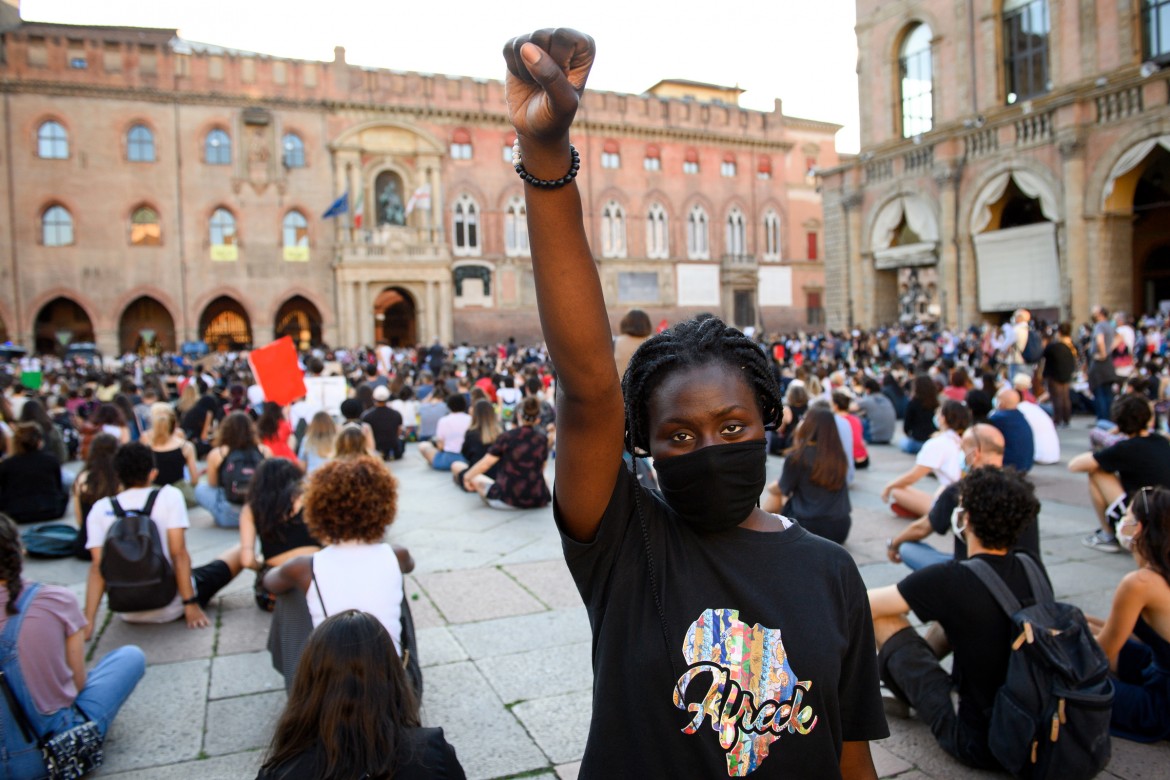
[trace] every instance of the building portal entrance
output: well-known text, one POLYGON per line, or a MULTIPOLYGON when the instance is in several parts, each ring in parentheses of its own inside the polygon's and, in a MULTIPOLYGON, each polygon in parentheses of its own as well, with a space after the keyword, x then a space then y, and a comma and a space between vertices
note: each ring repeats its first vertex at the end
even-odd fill
POLYGON ((410 294, 401 288, 391 287, 383 290, 374 301, 375 330, 376 338, 395 347, 407 347, 417 344, 417 314, 414 300, 410 294))

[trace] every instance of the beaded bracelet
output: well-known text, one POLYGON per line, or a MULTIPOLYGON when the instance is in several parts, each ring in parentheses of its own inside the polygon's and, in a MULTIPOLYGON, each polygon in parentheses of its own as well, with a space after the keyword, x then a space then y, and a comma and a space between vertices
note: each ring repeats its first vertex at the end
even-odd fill
POLYGON ((570 144, 571 165, 569 171, 559 179, 553 180, 545 180, 535 177, 526 170, 522 163, 519 140, 514 143, 512 150, 512 162, 518 175, 528 184, 545 189, 554 189, 564 186, 575 178, 580 168, 580 155, 574 146, 570 144))

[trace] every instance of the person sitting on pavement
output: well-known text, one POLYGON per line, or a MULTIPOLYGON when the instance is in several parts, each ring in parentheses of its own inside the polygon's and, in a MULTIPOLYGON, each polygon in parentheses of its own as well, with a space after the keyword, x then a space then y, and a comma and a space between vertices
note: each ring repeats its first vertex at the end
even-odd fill
MULTIPOLYGON (((912 707, 946 752, 966 765, 993 770, 1003 769, 988 747, 989 716, 996 693, 1005 682, 1014 631, 1012 622, 974 571, 955 560, 914 571, 899 583, 868 591, 879 655, 879 672, 893 698, 887 699, 887 713, 907 714, 912 707), (945 637, 933 625, 924 639, 906 619, 911 610, 923 622, 937 621, 945 637), (953 647, 953 671, 949 675, 938 662, 953 647), (957 712, 951 695, 958 690, 957 712)), ((1025 607, 1035 602, 1020 553, 1010 553, 1024 527, 1035 522, 1040 508, 1031 484, 1014 469, 984 468, 970 472, 960 486, 960 505, 953 514, 952 531, 964 537, 970 557, 988 563, 1025 607)))
POLYGON ((376 450, 384 460, 400 460, 405 452, 405 441, 403 437, 403 419, 401 414, 387 405, 391 395, 389 388, 381 385, 373 389, 374 406, 362 415, 361 420, 370 426, 374 439, 376 450))
POLYGON ((295 438, 292 426, 287 417, 287 407, 268 401, 264 405, 262 413, 256 422, 256 431, 262 446, 266 446, 270 454, 266 457, 281 457, 301 465, 296 455, 293 445, 295 438))
POLYGON ((811 409, 804 417, 797 431, 794 447, 785 460, 779 481, 767 485, 761 508, 766 512, 791 518, 811 533, 843 545, 851 527, 851 506, 846 478, 848 463, 832 413, 822 409, 811 409))
POLYGON ((173 570, 178 592, 170 603, 156 609, 118 613, 122 620, 132 623, 165 623, 184 617, 189 628, 204 628, 210 624, 204 610, 212 598, 241 571, 240 546, 233 546, 205 565, 193 569, 185 540, 189 521, 187 509, 181 493, 171 486, 156 487, 151 484, 155 473, 152 450, 142 442, 121 445, 115 455, 114 466, 123 489, 116 496, 98 500, 86 517, 87 543, 91 556, 86 592, 85 614, 89 624, 86 630, 86 641, 91 638, 99 605, 107 587, 101 564, 107 535, 118 519, 114 502, 124 511, 143 510, 156 492, 149 517, 158 531, 164 557, 173 570))
MULTIPOLYGON (((10 518, 0 513, 0 641, 13 643, 16 649, 0 667, 9 682, 16 704, 20 707, 36 735, 57 734, 93 719, 104 738, 113 720, 145 672, 145 655, 136 645, 124 645, 107 653, 87 672, 85 660, 85 640, 91 631, 73 593, 66 588, 23 579, 22 545, 19 530, 10 518)), ((48 778, 44 755, 37 741, 23 738, 16 713, 7 711, 0 729, 0 776, 15 778, 48 778)), ((0 701, 0 710, 10 710, 11 704, 0 701)))
POLYGON ((227 493, 230 486, 224 480, 229 462, 238 463, 245 469, 255 469, 264 458, 272 457, 272 451, 259 441, 255 424, 246 413, 234 412, 225 417, 216 432, 215 446, 208 455, 206 463, 206 482, 202 482, 195 487, 195 497, 198 504, 210 512, 217 527, 238 528, 239 516, 246 495, 246 484, 238 501, 227 493))
POLYGON ((331 415, 325 411, 318 411, 313 416, 308 426, 299 448, 298 457, 301 463, 305 465, 305 475, 310 474, 318 468, 331 460, 335 456, 334 447, 337 434, 337 427, 331 415))
POLYGON ((927 514, 933 502, 933 495, 912 486, 932 472, 937 479, 941 489, 960 479, 962 466, 961 436, 971 422, 970 411, 960 402, 946 400, 936 421, 940 432, 930 439, 918 452, 913 467, 887 484, 881 492, 882 503, 891 503, 892 510, 900 516, 915 519, 920 518, 927 514))
POLYGON ((453 748, 446 740, 442 728, 422 728, 418 700, 407 678, 402 659, 384 626, 372 614, 348 609, 325 620, 308 638, 286 705, 278 721, 257 780, 293 780, 297 778, 394 778, 398 780, 419 780, 438 778, 461 780, 466 777, 453 748))
POLYGON ((782 417, 780 423, 774 432, 770 431, 768 437, 768 453, 776 455, 785 455, 792 447, 795 440, 795 435, 803 416, 809 408, 809 396, 803 383, 799 384, 795 381, 789 385, 784 397, 782 417))
MULTIPOLYGON (((486 395, 474 403, 472 410, 472 422, 465 435, 461 453, 468 464, 474 464, 487 454, 489 446, 502 434, 502 428, 494 406, 487 398, 486 395)), ((463 464, 453 464, 452 471, 453 479, 457 486, 467 492, 472 492, 476 489, 464 480, 467 466, 459 467, 463 464)), ((483 473, 494 481, 500 464, 496 463, 483 473)))
POLYGON ((863 433, 866 442, 872 444, 888 444, 892 442, 895 433, 897 417, 893 404, 886 395, 882 393, 881 387, 875 379, 866 376, 864 383, 864 395, 856 399, 855 403, 862 415, 863 433))
POLYGON ((1142 487, 1133 498, 1117 530, 1125 545, 1130 549, 1138 568, 1126 574, 1116 589, 1108 617, 1104 620, 1091 616, 1087 618, 1097 640, 1109 661, 1114 677, 1114 698, 1111 719, 1111 734, 1145 743, 1170 738, 1170 620, 1170 489, 1142 487))
POLYGON ((471 417, 467 413, 467 401, 463 395, 455 393, 446 398, 446 407, 450 412, 439 420, 436 426, 433 441, 420 443, 419 453, 433 469, 449 472, 453 463, 466 463, 461 453, 464 437, 471 422, 471 417))
POLYGON ((249 491, 248 499, 241 512, 239 529, 242 567, 257 571, 254 593, 258 607, 271 612, 275 599, 262 587, 262 580, 267 571, 301 555, 311 555, 323 546, 308 530, 303 517, 303 474, 295 464, 283 458, 272 458, 263 461, 257 470, 249 491), (259 539, 261 557, 256 557, 256 543, 259 539))
POLYGON ((438 422, 450 412, 445 402, 449 394, 445 386, 441 383, 435 383, 425 397, 420 395, 420 403, 418 409, 419 426, 418 431, 418 442, 430 442, 434 437, 438 422))
POLYGON ((939 408, 938 389, 933 380, 928 374, 920 374, 915 377, 912 388, 913 392, 906 406, 903 424, 904 438, 901 444, 902 451, 908 454, 916 454, 935 433, 938 429, 934 418, 936 410, 939 408))
POLYGON ((1152 414, 1148 400, 1135 394, 1127 394, 1119 397, 1113 404, 1111 415, 1124 439, 1100 451, 1083 453, 1070 460, 1068 468, 1072 473, 1087 473, 1090 499, 1101 527, 1081 541, 1087 547, 1105 552, 1120 552, 1114 527, 1120 521, 1129 497, 1145 486, 1158 486, 1170 488, 1170 440, 1150 430, 1152 414))
POLYGON ((451 472, 460 471, 462 484, 471 486, 490 507, 498 509, 527 509, 545 507, 552 499, 543 471, 549 454, 548 436, 539 425, 541 417, 540 401, 529 395, 521 401, 517 409, 517 426, 500 434, 488 448, 486 454, 470 467, 463 463, 452 463, 451 472), (497 470, 494 480, 487 473, 494 466, 497 470))
POLYGON ((998 428, 1004 436, 1005 444, 1004 465, 1014 468, 1022 474, 1029 472, 1034 464, 1034 440, 1031 428, 1023 414, 1017 408, 1021 401, 1021 395, 1012 387, 1006 385, 995 394, 995 410, 988 416, 988 422, 998 428))
MULTIPOLYGON (((1060 461, 1060 442, 1053 419, 1033 400, 1020 400, 1016 407, 1026 420, 1032 434, 1034 463, 1042 465, 1053 465, 1060 461)), ((1023 395, 1023 386, 1031 387, 1031 378, 1023 374, 1018 374, 1013 382, 1017 391, 1023 395)))
POLYGON ((114 466, 114 457, 119 446, 117 439, 109 434, 99 434, 92 439, 83 470, 78 475, 73 486, 73 503, 78 530, 78 534, 73 551, 75 556, 86 561, 91 560, 86 541, 86 519, 90 510, 99 499, 116 495, 119 491, 119 481, 114 466))
POLYGON ((834 390, 831 397, 835 413, 838 419, 846 421, 850 427, 851 435, 851 444, 853 456, 853 464, 856 469, 863 469, 868 468, 870 462, 863 435, 862 425, 860 419, 849 411, 853 400, 848 394, 839 390, 834 390))
POLYGON ((200 478, 195 445, 184 439, 177 429, 177 420, 173 409, 169 404, 157 403, 150 407, 150 426, 143 440, 152 448, 157 473, 153 484, 172 485, 182 493, 188 508, 196 506, 194 490, 200 478))
MULTIPOLYGON (((938 494, 928 514, 905 527, 898 535, 887 541, 887 556, 892 563, 904 563, 913 571, 937 563, 965 559, 967 555, 966 543, 961 537, 951 534, 951 515, 959 503, 960 481, 947 486, 938 494), (923 542, 932 532, 944 535, 952 535, 954 539, 954 554, 949 555, 923 542)), ((961 443, 964 460, 964 472, 984 467, 1003 468, 1003 437, 997 428, 985 423, 973 425, 964 432, 961 443)), ((1037 561, 1041 560, 1038 521, 1025 526, 1015 548, 1030 553, 1037 561)))
POLYGON ((12 454, 0 461, 0 510, 17 523, 34 523, 57 519, 65 514, 69 495, 63 486, 61 465, 53 455, 43 449, 43 434, 39 425, 33 421, 15 425, 11 444, 12 454))

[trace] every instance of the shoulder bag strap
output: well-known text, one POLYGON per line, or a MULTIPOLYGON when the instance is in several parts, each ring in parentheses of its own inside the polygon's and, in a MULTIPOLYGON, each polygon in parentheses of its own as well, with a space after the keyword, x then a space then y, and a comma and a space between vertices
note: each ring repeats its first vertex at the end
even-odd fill
POLYGON ((9 616, 0 638, 0 644, 3 648, 4 656, 0 661, 0 684, 4 696, 13 715, 16 719, 24 738, 28 742, 39 742, 39 738, 27 714, 14 695, 7 671, 8 665, 13 662, 19 663, 16 650, 19 633, 28 607, 40 587, 40 583, 33 583, 23 590, 17 601, 17 614, 9 616))
POLYGON ((146 502, 141 511, 145 516, 149 517, 151 514, 160 489, 161 488, 156 487, 151 490, 146 501, 146 502))
POLYGON ((115 496, 110 496, 109 499, 113 510, 116 517, 120 519, 126 518, 125 512, 115 496))
POLYGON ((1055 601, 1054 593, 1041 568, 1040 564, 1027 553, 1015 553, 1016 557, 1024 567, 1034 599, 1038 603, 1051 603, 1055 601))
POLYGON ((311 555, 309 561, 311 578, 313 586, 316 591, 323 615, 328 618, 329 614, 324 604, 319 586, 313 566, 313 560, 311 555))
POLYGON ((966 559, 961 563, 977 576, 988 589, 1003 611, 1010 617, 1015 615, 1021 608, 1019 601, 1002 579, 989 564, 984 561, 976 559, 966 559))

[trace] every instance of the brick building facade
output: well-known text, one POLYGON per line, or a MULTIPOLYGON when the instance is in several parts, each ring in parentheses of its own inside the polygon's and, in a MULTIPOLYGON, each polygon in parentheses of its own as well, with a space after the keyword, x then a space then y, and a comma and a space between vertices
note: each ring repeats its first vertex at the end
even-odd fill
MULTIPOLYGON (((105 353, 203 340, 215 347, 263 343, 288 332, 300 343, 352 344, 538 339, 522 186, 510 163, 511 140, 501 82, 352 66, 338 47, 332 63, 283 59, 182 40, 175 30, 61 25, 21 21, 17 3, 0 0, 0 87, 4 94, 0 234, 7 236, 0 265, 0 337, 45 350, 92 339, 105 353), (340 198, 346 212, 326 220, 321 213, 340 198)), ((587 92, 573 134, 583 160, 581 185, 588 228, 615 324, 630 307, 644 308, 656 322, 711 310, 738 324, 774 330, 805 325, 822 317, 821 205, 810 170, 836 166, 835 125, 792 117, 738 107, 738 90, 671 80, 641 95, 587 92)))
POLYGON ((1050 319, 1086 320, 1092 304, 1136 312, 1154 310, 1170 297, 1170 72, 1160 69, 1170 61, 1170 4, 1164 0, 1060 2, 1053 0, 976 0, 958 4, 941 0, 857 1, 861 132, 861 154, 821 177, 825 201, 827 294, 831 326, 866 326, 902 320, 938 320, 955 327, 997 320, 1023 305, 1050 319))

